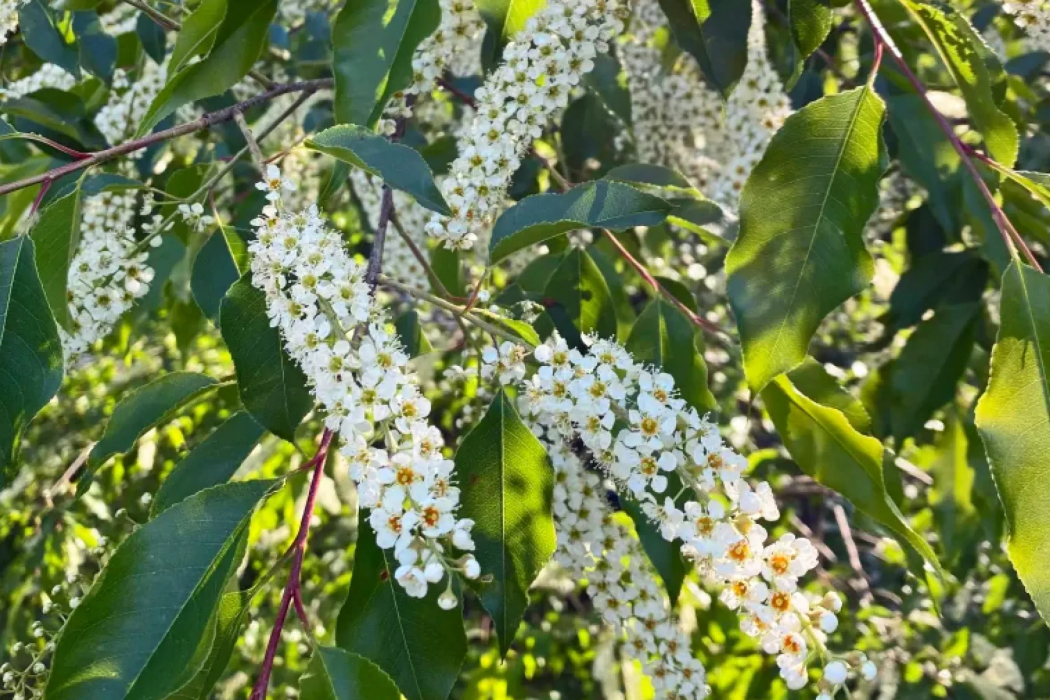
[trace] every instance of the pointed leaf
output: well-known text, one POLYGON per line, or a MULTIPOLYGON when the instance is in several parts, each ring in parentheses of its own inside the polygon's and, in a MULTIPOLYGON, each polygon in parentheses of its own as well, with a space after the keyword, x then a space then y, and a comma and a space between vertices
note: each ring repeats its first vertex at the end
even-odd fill
POLYGON ((976 420, 978 429, 985 446, 1005 512, 1009 533, 1008 550, 1011 561, 1045 621, 1050 624, 1050 510, 1050 473, 1047 466, 1047 456, 1050 452, 1050 307, 1050 277, 1014 262, 1003 277, 999 335, 992 353, 989 386, 977 405, 976 420))
POLYGON ((335 113, 338 124, 358 124, 371 128, 375 126, 392 95, 409 86, 412 80, 412 58, 418 45, 438 27, 440 20, 439 0, 356 0, 346 3, 336 16, 332 27, 333 55, 332 66, 335 77, 335 113))
POLYGON ((336 637, 339 647, 370 660, 388 674, 408 700, 446 700, 456 681, 467 650, 461 604, 447 612, 436 604, 442 589, 432 585, 424 599, 411 598, 393 577, 398 565, 392 551, 380 549, 375 540, 375 534, 362 512, 349 595, 337 620, 336 637))
POLYGON ((152 518, 172 506, 201 491, 227 482, 236 472, 258 443, 265 431, 248 413, 238 412, 216 428, 206 439, 190 451, 166 478, 153 501, 152 518))
POLYGON ((66 37, 56 24, 55 18, 44 0, 29 0, 18 7, 18 22, 21 36, 26 45, 43 61, 54 64, 79 79, 78 51, 75 37, 69 36, 72 41, 68 42, 66 37))
POLYGON ((494 36, 499 38, 501 43, 508 41, 518 32, 524 28, 529 18, 536 14, 546 4, 546 0, 475 0, 475 6, 494 36))
POLYGON ((1014 122, 1000 107, 1004 100, 1008 76, 998 58, 964 15, 944 3, 933 4, 920 0, 902 0, 931 39, 965 99, 973 128, 981 133, 992 157, 1009 168, 1016 162, 1019 148, 1019 135, 1014 122))
POLYGON ((405 313, 396 319, 395 328, 406 353, 413 358, 433 351, 433 347, 424 333, 420 323, 418 311, 413 310, 405 313))
POLYGON ((158 93, 138 129, 139 136, 148 132, 159 122, 182 106, 204 98, 220 95, 247 75, 267 44, 270 23, 276 12, 278 0, 255 0, 251 2, 229 2, 221 24, 216 31, 211 49, 205 58, 184 68, 170 76, 164 88, 158 93))
POLYGON ((265 293, 252 286, 249 272, 232 286, 221 304, 220 322, 223 338, 231 353, 237 376, 238 389, 243 405, 261 425, 271 432, 288 441, 294 441, 295 430, 315 403, 301 370, 287 354, 279 331, 271 325, 267 315, 265 293))
POLYGON ((204 664, 214 634, 215 614, 228 579, 240 563, 241 543, 254 509, 275 481, 249 481, 215 487, 191 497, 133 532, 118 548, 80 605, 73 611, 58 642, 44 698, 48 700, 163 700, 186 684, 204 664))
POLYGON ((305 141, 306 147, 322 152, 346 162, 382 179, 389 187, 403 191, 413 196, 420 205, 442 214, 449 215, 450 211, 435 182, 431 170, 419 152, 409 147, 391 142, 385 138, 357 125, 340 125, 330 128, 305 141))
POLYGON ((214 320, 218 318, 221 304, 226 294, 246 270, 247 262, 247 248, 244 242, 235 231, 222 225, 208 237, 194 259, 190 280, 191 290, 194 300, 206 316, 214 320))
POLYGON ((493 400, 485 416, 464 439, 456 455, 457 480, 463 485, 460 515, 474 520, 473 537, 476 545, 475 556, 483 572, 494 577, 491 583, 478 585, 479 598, 495 623, 502 654, 506 656, 529 602, 528 590, 541 569, 553 555, 556 545, 552 512, 553 470, 543 446, 519 416, 509 398, 501 391, 493 400))
POLYGON ((35 414, 47 404, 59 389, 63 376, 63 356, 57 327, 50 311, 43 287, 37 273, 32 240, 24 236, 0 243, 0 396, 4 397, 0 405, 0 491, 14 474, 14 465, 22 433, 35 414))
POLYGON ((824 42, 831 31, 833 20, 830 0, 789 0, 789 16, 792 34, 793 38, 801 59, 809 58, 824 42))
POLYGON ((718 405, 707 384, 708 373, 706 364, 698 348, 697 328, 675 307, 661 298, 656 298, 639 315, 625 346, 637 360, 654 364, 673 377, 682 398, 701 413, 715 409, 718 405))
POLYGON ((878 522, 897 538, 903 546, 918 554, 940 573, 940 566, 932 549, 921 536, 912 529, 888 493, 884 475, 884 466, 892 457, 877 439, 862 434, 855 429, 840 410, 820 404, 800 391, 792 381, 794 372, 775 378, 762 392, 762 398, 784 444, 793 459, 807 475, 844 496, 857 508, 878 522))
POLYGON ((307 672, 300 681, 300 699, 305 700, 400 700, 401 694, 391 678, 375 664, 363 657, 338 648, 319 646, 315 651, 307 672))
POLYGON ((668 19, 677 44, 697 60, 706 78, 725 98, 729 95, 743 74, 748 62, 748 35, 752 20, 752 2, 737 0, 658 0, 668 19))
POLYGON ((517 251, 576 229, 594 227, 622 230, 636 226, 650 226, 662 223, 672 206, 664 200, 624 184, 599 180, 580 185, 565 193, 548 193, 527 197, 501 215, 494 225, 489 250, 490 262, 494 264, 517 251))
POLYGON ((182 21, 168 65, 168 75, 174 75, 193 57, 206 55, 214 43, 219 29, 227 12, 228 0, 204 0, 182 21))
POLYGON ((587 253, 580 249, 573 249, 564 258, 549 279, 544 292, 544 304, 555 325, 566 338, 585 334, 596 334, 603 338, 615 338, 617 329, 616 315, 611 293, 599 268, 587 253))
POLYGON ((168 700, 211 700, 212 690, 224 673, 241 634, 241 629, 248 613, 251 609, 250 602, 259 585, 256 590, 231 592, 223 595, 216 613, 216 622, 215 637, 209 655, 193 679, 175 693, 169 696, 168 700))
POLYGON ((81 219, 81 192, 77 189, 72 193, 51 204, 41 214, 31 233, 36 249, 36 263, 41 282, 56 321, 68 331, 72 330, 73 320, 69 312, 69 300, 67 294, 69 269, 79 243, 81 219))
POLYGON ((774 377, 797 366, 806 356, 808 344, 820 321, 834 308, 864 288, 873 276, 874 265, 860 234, 878 202, 878 182, 887 165, 881 131, 885 105, 868 86, 818 100, 791 116, 773 138, 765 154, 748 179, 741 199, 741 231, 727 257, 728 294, 741 334, 746 375, 753 390, 760 390, 774 377))

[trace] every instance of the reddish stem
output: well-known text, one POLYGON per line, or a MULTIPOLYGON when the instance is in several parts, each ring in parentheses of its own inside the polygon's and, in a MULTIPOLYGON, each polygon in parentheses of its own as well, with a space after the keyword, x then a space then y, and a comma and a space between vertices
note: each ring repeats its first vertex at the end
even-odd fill
POLYGON ((268 689, 278 645, 291 605, 295 601, 297 611, 304 624, 308 624, 305 611, 302 607, 301 587, 301 573, 305 550, 320 483, 329 449, 334 436, 331 430, 325 429, 319 449, 315 455, 307 464, 307 468, 313 467, 313 473, 299 529, 291 547, 293 558, 288 580, 284 590, 272 632, 270 636, 258 679, 251 694, 251 700, 264 700, 268 689))
POLYGON ((30 216, 34 215, 38 210, 41 203, 44 197, 49 190, 53 182, 54 181, 49 179, 42 182, 40 189, 33 202, 30 211, 30 216))
POLYGON ((958 136, 949 122, 930 100, 926 87, 913 71, 871 7, 867 0, 856 0, 857 6, 871 28, 877 48, 883 48, 890 53, 901 72, 917 92, 956 152, 990 208, 994 220, 1008 248, 1020 249, 1031 266, 1037 270, 1043 271, 1031 250, 1006 216, 981 176, 969 155, 973 152, 958 136))
POLYGON ((472 108, 476 109, 477 105, 475 98, 451 84, 446 78, 438 78, 438 85, 452 94, 464 103, 472 108))

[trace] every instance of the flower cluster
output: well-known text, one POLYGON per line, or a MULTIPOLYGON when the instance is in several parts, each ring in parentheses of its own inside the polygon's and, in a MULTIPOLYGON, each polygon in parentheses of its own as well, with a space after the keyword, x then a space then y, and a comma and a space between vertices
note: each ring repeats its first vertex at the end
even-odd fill
MULTIPOLYGON (((111 145, 117 145, 131 137, 146 114, 155 97, 166 82, 167 70, 164 64, 159 65, 149 60, 145 60, 135 82, 130 82, 127 73, 122 69, 117 69, 114 73, 112 84, 107 103, 99 110, 94 120, 95 125, 111 145)), ((140 149, 128 155, 132 158, 140 158, 145 151, 140 149)))
MULTIPOLYGON (((832 594, 817 600, 799 591, 798 580, 818 565, 817 551, 809 541, 786 533, 773 542, 760 522, 779 519, 779 511, 769 483, 745 480, 748 460, 724 444, 716 428, 678 396, 673 377, 636 361, 624 348, 613 341, 589 338, 589 351, 570 350, 562 339, 554 337, 532 353, 540 368, 526 380, 525 350, 508 342, 483 356, 488 375, 521 387, 520 405, 524 415, 567 441, 578 437, 609 476, 622 488, 630 492, 668 541, 681 541, 682 552, 711 584, 722 586, 721 601, 740 613, 742 630, 759 641, 765 652, 776 655, 780 672, 790 689, 805 687, 811 653, 824 654, 826 635, 837 628, 838 597, 832 594), (679 501, 682 494, 691 490, 696 500, 679 501)), ((839 685, 824 679, 823 686, 831 692, 839 685)))
MULTIPOLYGON (((148 253, 140 252, 131 227, 136 214, 136 196, 134 191, 105 192, 83 199, 79 245, 68 272, 69 311, 73 326, 71 332, 60 330, 66 361, 70 363, 97 341, 107 335, 113 326, 135 301, 147 293, 155 272, 146 264, 148 253)), ((148 200, 143 214, 148 214, 152 204, 148 200)))
POLYGON ((365 278, 365 266, 348 255, 337 232, 328 227, 315 206, 293 213, 284 209, 281 194, 296 187, 271 165, 261 185, 271 202, 254 222, 257 237, 250 245, 253 284, 265 292, 270 323, 280 330, 289 354, 301 366, 326 414, 326 426, 341 435, 341 451, 348 461, 362 506, 371 510, 369 519, 381 548, 393 549, 399 564, 394 576, 410 596, 425 597, 430 584, 437 584, 449 573, 449 586, 437 601, 445 609, 456 606, 450 576, 455 570, 472 579, 480 575, 478 564, 469 551, 475 548, 470 534, 473 521, 456 518, 460 491, 452 482, 453 462, 443 456, 444 441, 439 430, 426 421, 431 403, 421 394, 407 356, 365 278), (452 548, 469 552, 453 559, 452 548))
POLYGON ((15 99, 45 88, 52 88, 60 90, 69 90, 77 83, 72 75, 55 64, 45 63, 35 72, 0 89, 0 96, 11 99, 15 99))
POLYGON ((790 102, 767 54, 764 11, 760 1, 752 0, 753 18, 748 37, 748 64, 739 82, 725 103, 717 93, 704 83, 695 61, 684 55, 670 72, 665 68, 659 38, 667 23, 655 0, 640 0, 636 5, 630 36, 625 39, 621 54, 630 83, 636 152, 639 160, 678 169, 712 199, 730 211, 737 211, 741 191, 751 171, 760 159, 769 141, 791 112, 790 102))
POLYGON ((485 27, 471 0, 440 0, 441 20, 435 32, 422 42, 412 58, 413 78, 410 86, 394 95, 380 128, 387 134, 393 134, 396 128, 396 119, 411 116, 413 100, 434 90, 440 78, 447 73, 456 74, 473 74, 480 65, 480 39, 485 27))
POLYGON ((1014 18, 1015 23, 1026 32, 1033 50, 1046 50, 1050 45, 1050 1, 1044 0, 1010 0, 1003 3, 1003 10, 1014 18))
POLYGON ((567 105, 571 91, 593 67, 593 58, 608 50, 608 42, 621 32, 627 8, 624 0, 553 0, 529 20, 525 28, 504 50, 503 62, 476 92, 477 111, 470 128, 461 142, 458 157, 452 164, 450 176, 442 183, 443 194, 452 211, 452 217, 435 215, 427 225, 427 232, 449 248, 467 249, 472 247, 479 234, 491 224, 503 205, 506 190, 532 140, 540 136, 548 120, 567 105))
POLYGON ((0 0, 0 46, 6 43, 8 35, 16 29, 18 25, 18 11, 20 6, 26 4, 27 0, 0 0))
POLYGON ((573 579, 586 579, 588 595, 605 622, 622 631, 625 651, 629 657, 640 661, 645 674, 651 679, 658 698, 699 699, 709 695, 703 664, 693 656, 689 637, 676 622, 666 598, 639 543, 613 515, 601 477, 586 470, 562 439, 544 440, 556 472, 553 504, 558 542, 555 558, 573 579))

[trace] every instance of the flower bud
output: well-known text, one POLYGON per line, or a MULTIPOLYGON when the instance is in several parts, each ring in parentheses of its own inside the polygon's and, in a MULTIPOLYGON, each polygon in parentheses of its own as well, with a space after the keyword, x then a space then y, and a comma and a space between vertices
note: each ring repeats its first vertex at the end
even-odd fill
POLYGON ((824 668, 824 679, 834 685, 840 685, 846 682, 848 674, 848 668, 842 661, 832 661, 824 668))

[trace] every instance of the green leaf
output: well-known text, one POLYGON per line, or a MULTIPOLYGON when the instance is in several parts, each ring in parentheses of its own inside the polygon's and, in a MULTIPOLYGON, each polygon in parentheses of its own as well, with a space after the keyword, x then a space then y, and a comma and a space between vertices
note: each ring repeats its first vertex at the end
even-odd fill
POLYGON ((605 174, 604 179, 612 181, 622 182, 641 187, 647 186, 662 189, 676 190, 697 197, 703 196, 683 175, 672 169, 663 166, 639 163, 630 163, 612 168, 605 174))
POLYGON ((301 678, 299 697, 303 700, 400 700, 401 694, 391 678, 372 662, 361 656, 333 647, 317 646, 306 675, 301 678))
POLYGON ((162 484, 153 501, 152 512, 153 517, 202 490, 225 483, 233 476, 258 443, 265 431, 248 413, 238 412, 219 426, 177 464, 162 484))
POLYGON ((943 304, 959 304, 979 301, 986 286, 988 278, 988 264, 971 249, 960 251, 939 251, 925 255, 914 260, 910 268, 902 274, 890 297, 890 308, 882 322, 892 330, 911 326, 920 322, 926 312, 943 304))
POLYGON ((391 550, 383 550, 376 544, 374 532, 362 513, 349 595, 338 617, 336 635, 338 646, 375 663, 395 681, 402 694, 410 700, 446 700, 456 681, 467 650, 461 604, 449 611, 441 610, 436 601, 442 589, 432 585, 424 599, 410 598, 393 577, 398 565, 391 550))
POLYGON ((409 86, 412 80, 412 57, 418 45, 438 27, 440 20, 439 0, 357 0, 345 4, 336 16, 332 28, 333 53, 332 68, 335 75, 335 112, 337 124, 358 124, 373 129, 392 95, 409 86))
POLYGON ((566 193, 548 193, 527 197, 503 213, 495 222, 489 247, 490 263, 494 264, 517 251, 576 229, 594 227, 622 230, 636 226, 652 226, 662 222, 672 207, 665 201, 624 184, 599 180, 576 186, 566 193))
POLYGON ((961 420, 953 414, 945 423, 945 428, 937 437, 935 443, 926 450, 923 457, 929 456, 920 465, 926 467, 934 480, 934 488, 929 491, 930 504, 933 508, 943 547, 949 560, 954 560, 961 555, 968 536, 974 534, 980 524, 980 518, 973 502, 975 473, 969 462, 968 439, 961 420))
POLYGON ((230 2, 221 24, 216 31, 210 51, 205 58, 174 73, 153 101, 137 132, 138 137, 147 133, 159 122, 182 106, 204 98, 221 94, 238 82, 249 72, 267 44, 269 27, 277 8, 277 0, 259 0, 252 2, 230 2))
POLYGON ((1050 379, 1047 369, 1050 364, 1050 277, 1014 262, 1003 276, 999 335, 992 353, 989 385, 977 406, 976 423, 990 461, 997 488, 1005 510, 1009 534, 1008 550, 1011 561, 1045 621, 1050 622, 1050 511, 1050 482, 1046 457, 1050 449, 1050 379))
POLYGON ((885 527, 906 547, 925 559, 940 574, 941 568, 932 549, 921 536, 912 529, 888 493, 884 473, 884 464, 892 464, 892 456, 876 438, 860 434, 840 410, 819 403, 803 393, 793 382, 794 372, 775 378, 762 392, 762 398, 778 432, 792 458, 807 475, 844 496, 857 508, 885 527))
POLYGON ((293 441, 296 429, 315 403, 301 370, 286 353, 279 331, 271 325, 267 315, 265 294, 251 284, 249 272, 232 286, 221 304, 220 323, 223 338, 231 353, 237 376, 238 389, 243 405, 262 426, 285 440, 293 441))
POLYGON ((168 75, 174 75, 193 57, 206 55, 213 45, 218 31, 227 12, 228 0, 203 0, 193 12, 186 16, 177 35, 175 45, 168 63, 168 75))
POLYGON ((867 86, 818 100, 791 116, 773 138, 762 159, 752 172, 741 197, 741 231, 727 257, 728 293, 741 335, 745 372, 752 390, 760 391, 776 376, 795 367, 805 359, 808 343, 823 317, 845 300, 864 289, 874 273, 873 261, 863 244, 862 231, 878 202, 878 182, 887 165, 881 131, 884 109, 881 99, 867 86))
POLYGON ((146 54, 157 64, 163 63, 166 53, 167 45, 165 30, 156 22, 145 13, 141 13, 137 18, 135 32, 146 54))
POLYGON ((936 410, 952 399, 956 391, 956 386, 967 366, 973 347, 980 305, 975 303, 941 306, 931 318, 921 323, 909 338, 894 364, 890 379, 892 403, 891 426, 897 445, 920 429, 936 410))
POLYGON ((80 77, 76 40, 70 27, 65 33, 56 24, 55 18, 43 0, 30 0, 18 8, 18 19, 20 35, 28 47, 44 62, 55 64, 76 78, 80 77))
POLYGON ((0 489, 4 488, 12 476, 21 436, 30 421, 51 399, 59 389, 63 376, 63 356, 57 326, 51 314, 35 263, 33 242, 24 236, 0 243, 0 396, 4 397, 0 405, 0 489))
POLYGON ((501 43, 505 42, 525 27, 528 20, 546 5, 546 0, 475 0, 474 4, 494 36, 499 38, 501 43))
POLYGON ((81 219, 81 191, 77 190, 53 203, 44 210, 30 234, 36 247, 36 266, 46 297, 56 321, 68 331, 72 330, 73 320, 69 312, 68 285, 69 270, 79 243, 81 219))
POLYGON ((250 602, 256 591, 266 583, 258 585, 255 590, 230 592, 223 595, 216 613, 215 637, 209 655, 193 679, 175 693, 169 696, 168 700, 210 700, 214 686, 222 678, 240 636, 241 628, 248 613, 251 609, 250 602))
POLYGON ((343 124, 330 128, 305 141, 307 147, 337 158, 380 178, 391 188, 401 190, 414 197, 419 204, 441 214, 450 215, 450 210, 435 182, 431 170, 419 152, 407 146, 396 144, 359 126, 343 124))
POLYGON ((395 322, 395 329, 407 354, 413 358, 433 351, 433 347, 423 331, 417 310, 411 310, 398 317, 395 322))
POLYGON ((543 446, 519 416, 509 398, 502 391, 497 394, 484 417, 464 439, 456 455, 456 478, 462 486, 461 516, 475 520, 472 535, 476 545, 474 554, 483 572, 493 577, 492 583, 477 585, 480 601, 493 620, 499 637, 502 656, 506 656, 529 602, 528 588, 555 552, 556 542, 552 512, 553 470, 543 446))
POLYGON ((789 0, 788 10, 792 35, 801 59, 807 58, 811 55, 824 43, 831 31, 833 20, 830 0, 789 0))
POLYGON ((566 255, 548 280, 544 293, 544 305, 555 326, 568 338, 585 334, 596 334, 603 338, 615 338, 617 329, 616 314, 611 293, 600 270, 585 250, 574 248, 566 255))
POLYGON ((44 696, 47 700, 162 700, 192 680, 205 661, 215 636, 215 615, 227 581, 241 562, 242 544, 253 510, 275 481, 247 481, 215 487, 191 497, 133 532, 118 548, 79 606, 73 611, 59 639, 44 696))
POLYGON ((701 413, 715 409, 718 405, 707 384, 708 374, 707 367, 697 344, 698 340, 696 327, 674 306, 661 298, 655 298, 640 314, 626 343, 626 347, 637 360, 654 364, 672 376, 682 398, 701 413))
POLYGON ((706 78, 725 98, 729 95, 743 74, 748 61, 747 39, 752 20, 752 3, 739 0, 658 0, 668 20, 677 44, 697 60, 706 78))
POLYGON ((987 45, 965 16, 943 3, 932 4, 916 0, 902 0, 931 39, 959 88, 966 103, 973 128, 982 135, 992 157, 1008 168, 1015 163, 1019 149, 1019 136, 1014 121, 999 107, 1003 104, 1007 83, 1007 76, 997 56, 987 45))
POLYGON ((211 319, 218 319, 221 303, 227 292, 238 280, 247 267, 247 248, 244 242, 235 231, 225 226, 210 235, 194 258, 190 281, 191 290, 194 300, 203 312, 211 319))
POLYGON ((130 393, 116 405, 101 438, 91 451, 88 464, 94 471, 102 466, 110 457, 130 451, 140 437, 150 429, 169 420, 182 406, 217 386, 217 381, 207 375, 191 372, 171 372, 130 393))
POLYGON ((862 402, 854 397, 835 380, 824 368, 821 364, 812 358, 807 358, 801 365, 790 373, 790 381, 798 391, 820 405, 840 411, 855 430, 869 435, 872 428, 871 418, 862 402))
POLYGON ((73 15, 73 30, 77 36, 78 60, 85 70, 107 83, 111 82, 116 63, 118 50, 117 40, 105 33, 96 13, 78 12, 73 15))

